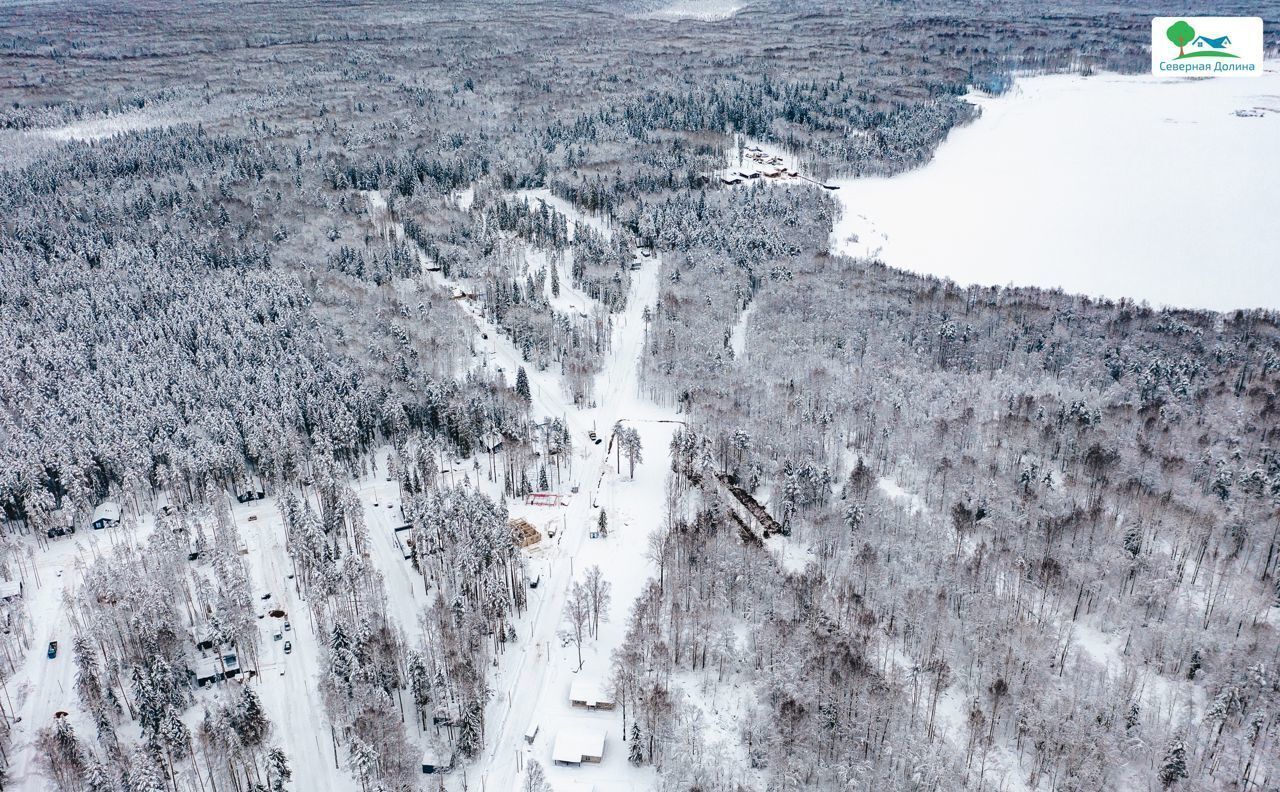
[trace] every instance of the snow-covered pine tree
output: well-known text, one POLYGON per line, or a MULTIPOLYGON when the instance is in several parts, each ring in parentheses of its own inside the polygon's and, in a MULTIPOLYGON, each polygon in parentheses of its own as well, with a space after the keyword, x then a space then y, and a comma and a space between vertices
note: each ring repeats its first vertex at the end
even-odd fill
POLYGON ((1163 788, 1167 789, 1180 780, 1188 777, 1186 747, 1184 739, 1181 733, 1176 733, 1168 745, 1160 767, 1158 777, 1163 788))
POLYGON ((531 399, 531 391, 527 373, 524 367, 520 366, 517 371, 515 389, 518 396, 527 404, 531 399))
POLYGON ((292 779, 292 771, 284 751, 278 747, 274 747, 269 750, 267 757, 267 774, 270 792, 283 792, 285 785, 292 779))
POLYGON ((637 767, 644 763, 644 755, 639 724, 633 721, 632 725, 630 746, 629 753, 629 762, 637 767))

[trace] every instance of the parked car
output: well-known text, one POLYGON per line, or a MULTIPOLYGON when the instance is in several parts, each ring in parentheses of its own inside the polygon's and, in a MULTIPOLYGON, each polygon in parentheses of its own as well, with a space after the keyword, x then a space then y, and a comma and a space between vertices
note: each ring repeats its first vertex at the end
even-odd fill
POLYGON ((273 636, 274 640, 278 641, 282 640, 282 635, 281 631, 276 631, 273 636))
POLYGON ((283 625, 284 632, 285 631, 289 631, 291 630, 291 626, 290 621, 286 620, 283 625))
POLYGON ((536 589, 540 582, 540 575, 537 575, 530 580, 530 588, 536 589))
POLYGON ((284 652, 287 654, 291 653, 292 647, 291 641, 285 641, 284 646, 284 652))
POLYGON ((56 640, 50 642, 48 646, 47 653, 48 658, 52 659, 56 657, 58 649, 58 643, 56 640))

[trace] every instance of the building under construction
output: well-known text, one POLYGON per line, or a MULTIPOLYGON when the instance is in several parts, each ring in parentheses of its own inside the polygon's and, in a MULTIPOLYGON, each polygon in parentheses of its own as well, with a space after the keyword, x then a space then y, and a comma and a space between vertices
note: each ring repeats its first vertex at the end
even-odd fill
POLYGON ((509 520, 509 525, 511 529, 513 541, 519 548, 524 548, 540 542, 542 538, 542 534, 530 523, 522 518, 509 520))

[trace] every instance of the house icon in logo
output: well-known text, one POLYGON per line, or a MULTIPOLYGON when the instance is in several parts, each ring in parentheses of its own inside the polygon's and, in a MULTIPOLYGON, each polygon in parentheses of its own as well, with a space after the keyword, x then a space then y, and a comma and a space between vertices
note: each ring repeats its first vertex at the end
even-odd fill
POLYGON ((1200 34, 1193 42, 1193 46, 1199 48, 1210 47, 1214 49, 1224 49, 1231 44, 1230 37, 1226 35, 1216 38, 1210 38, 1200 34))

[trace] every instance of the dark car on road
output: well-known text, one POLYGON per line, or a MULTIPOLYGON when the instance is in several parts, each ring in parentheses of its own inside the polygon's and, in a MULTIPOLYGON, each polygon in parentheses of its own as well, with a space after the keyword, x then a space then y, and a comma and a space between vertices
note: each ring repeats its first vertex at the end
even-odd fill
POLYGON ((48 658, 52 659, 56 657, 58 648, 58 641, 51 641, 48 646, 47 653, 48 658))

